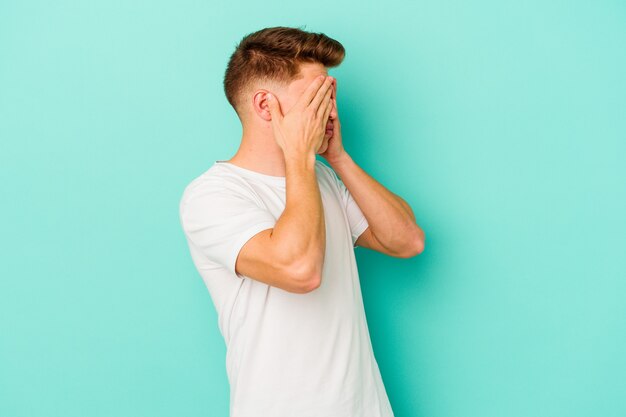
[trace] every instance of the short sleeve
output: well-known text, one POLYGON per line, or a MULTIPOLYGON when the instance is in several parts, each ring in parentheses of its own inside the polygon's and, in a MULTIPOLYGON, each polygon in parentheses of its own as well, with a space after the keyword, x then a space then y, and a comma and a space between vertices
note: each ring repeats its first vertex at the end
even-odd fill
POLYGON ((239 279, 244 277, 235 271, 236 261, 240 250, 248 240, 261 231, 274 227, 276 220, 272 214, 252 197, 243 192, 224 186, 213 186, 203 190, 194 189, 192 193, 183 196, 180 203, 180 220, 187 240, 208 259, 226 268, 239 279))
POLYGON ((343 203, 346 208, 347 215, 351 230, 353 247, 355 245, 358 238, 369 226, 368 222, 366 218, 355 201, 347 188, 339 178, 338 183, 342 195, 343 203))
POLYGON ((342 200, 343 205, 346 211, 348 220, 350 227, 352 238, 353 247, 354 247, 357 239, 369 226, 368 221, 345 185, 342 181, 330 167, 326 167, 332 177, 338 186, 342 200))

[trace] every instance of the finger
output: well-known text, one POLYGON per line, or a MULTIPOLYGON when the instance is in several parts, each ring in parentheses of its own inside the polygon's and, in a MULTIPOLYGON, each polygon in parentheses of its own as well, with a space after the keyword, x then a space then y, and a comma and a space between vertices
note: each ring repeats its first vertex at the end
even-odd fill
POLYGON ((332 101, 331 99, 332 89, 329 88, 324 95, 322 104, 319 107, 316 112, 316 116, 319 117, 326 112, 327 108, 331 106, 330 105, 332 101))
POLYGON ((321 75, 313 80, 306 89, 301 95, 297 102, 295 103, 294 107, 300 109, 298 110, 303 110, 309 105, 315 94, 323 84, 326 76, 321 75))
POLYGON ((337 79, 335 78, 333 86, 333 100, 335 103, 336 105, 337 93, 337 79))
POLYGON ((324 116, 322 120, 323 126, 325 131, 326 125, 328 123, 328 119, 333 106, 333 100, 328 100, 328 102, 324 112, 324 116))
POLYGON ((332 78, 328 76, 322 85, 317 92, 315 96, 309 105, 315 113, 319 114, 319 110, 321 102, 326 96, 328 92, 332 92, 331 86, 332 82, 332 78))
POLYGON ((336 98, 336 83, 337 81, 335 77, 332 82, 331 87, 330 89, 332 90, 331 97, 331 102, 334 102, 336 98))
POLYGON ((279 102, 273 94, 267 94, 267 102, 269 111, 271 116, 271 120, 272 124, 282 119, 283 117, 279 102))

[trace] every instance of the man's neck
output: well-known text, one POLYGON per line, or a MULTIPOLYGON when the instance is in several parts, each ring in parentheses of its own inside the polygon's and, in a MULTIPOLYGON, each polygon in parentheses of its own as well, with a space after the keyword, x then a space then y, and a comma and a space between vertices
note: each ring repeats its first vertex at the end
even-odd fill
POLYGON ((284 158, 282 150, 275 141, 272 136, 260 135, 254 137, 243 135, 240 146, 236 153, 228 162, 243 168, 267 175, 285 177, 286 171, 284 158))

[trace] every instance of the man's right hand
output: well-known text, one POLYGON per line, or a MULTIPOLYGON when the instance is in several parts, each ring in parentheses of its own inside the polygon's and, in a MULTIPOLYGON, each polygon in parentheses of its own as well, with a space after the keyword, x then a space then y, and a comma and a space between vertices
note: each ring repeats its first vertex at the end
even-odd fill
POLYGON ((311 154, 315 155, 323 141, 327 122, 332 106, 331 94, 333 90, 331 87, 334 80, 333 76, 320 76, 312 81, 296 103, 287 113, 283 115, 276 96, 268 94, 268 104, 271 117, 272 131, 276 141, 283 151, 285 157, 299 156, 311 154))

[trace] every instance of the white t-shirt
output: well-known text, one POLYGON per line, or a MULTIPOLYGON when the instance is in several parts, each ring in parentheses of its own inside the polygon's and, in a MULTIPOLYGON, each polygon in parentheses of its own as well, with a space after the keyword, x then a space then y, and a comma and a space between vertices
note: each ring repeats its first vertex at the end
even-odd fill
POLYGON ((180 217, 194 264, 205 282, 218 314, 218 325, 227 347, 226 368, 230 386, 230 417, 390 417, 394 416, 373 352, 364 310, 353 243, 368 226, 367 220, 343 183, 330 167, 316 159, 315 169, 323 203, 327 238, 321 286, 306 294, 292 293, 263 283, 235 272, 235 263, 241 247, 258 232, 273 227, 284 210, 286 201, 285 177, 271 176, 237 166, 225 161, 218 161, 186 187, 180 202, 180 217))

